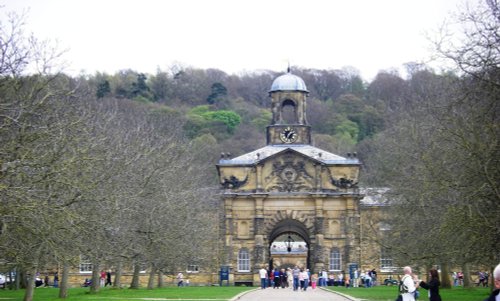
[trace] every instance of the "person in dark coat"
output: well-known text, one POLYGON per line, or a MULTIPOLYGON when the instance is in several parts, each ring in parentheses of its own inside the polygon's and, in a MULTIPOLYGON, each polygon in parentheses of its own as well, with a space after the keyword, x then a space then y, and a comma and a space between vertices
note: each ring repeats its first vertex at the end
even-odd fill
POLYGON ((500 300, 500 264, 498 264, 495 268, 493 273, 494 281, 494 286, 495 288, 487 299, 483 300, 486 301, 495 301, 500 300))
POLYGON ((429 282, 427 283, 423 281, 420 282, 419 286, 429 291, 429 301, 441 301, 441 298, 439 294, 439 290, 440 282, 438 272, 436 269, 431 269, 429 272, 429 282))

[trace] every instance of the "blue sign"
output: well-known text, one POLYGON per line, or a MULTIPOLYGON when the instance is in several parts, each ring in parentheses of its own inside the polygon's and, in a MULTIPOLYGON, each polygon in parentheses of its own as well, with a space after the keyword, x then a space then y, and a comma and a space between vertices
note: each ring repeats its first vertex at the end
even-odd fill
POLYGON ((220 273, 220 282, 222 283, 223 280, 225 280, 229 281, 229 266, 221 266, 220 273))

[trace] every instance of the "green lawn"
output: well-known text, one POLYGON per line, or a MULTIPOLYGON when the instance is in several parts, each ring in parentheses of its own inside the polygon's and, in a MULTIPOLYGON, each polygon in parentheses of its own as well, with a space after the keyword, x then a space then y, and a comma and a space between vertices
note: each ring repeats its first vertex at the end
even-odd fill
MULTIPOLYGON (((373 301, 394 301, 397 296, 397 286, 377 286, 370 288, 351 288, 347 289, 343 287, 328 287, 328 289, 358 298, 373 301)), ((443 301, 483 301, 490 293, 490 288, 480 288, 466 289, 459 287, 450 289, 441 289, 440 294, 443 301)), ((427 290, 420 288, 420 296, 419 301, 428 301, 427 290)))
MULTIPOLYGON (((110 300, 115 301, 136 301, 140 298, 174 299, 178 300, 189 299, 211 299, 228 300, 240 293, 253 288, 249 287, 235 287, 231 286, 227 287, 192 287, 171 287, 151 290, 143 289, 134 290, 128 289, 123 289, 103 288, 98 294, 89 294, 89 288, 73 288, 68 290, 68 299, 58 299, 59 289, 53 288, 36 288, 34 295, 34 301, 64 300, 73 301, 106 301, 110 300)), ((14 291, 0 289, 0 300, 22 301, 24 296, 24 290, 14 291)))
MULTIPOLYGON (((103 288, 98 294, 89 294, 89 288, 74 288, 69 290, 67 301, 136 301, 140 298, 160 299, 174 299, 178 300, 195 299, 209 299, 228 300, 242 292, 254 288, 250 287, 235 287, 231 286, 215 287, 169 287, 160 289, 148 290, 143 288, 138 290, 124 289, 103 288)), ((362 288, 327 287, 329 289, 358 298, 371 301, 394 301, 397 296, 397 287, 376 286, 368 289, 362 288)), ((482 301, 488 296, 490 292, 489 288, 481 288, 465 289, 461 288, 445 289, 441 289, 441 295, 444 301, 469 301, 473 300, 482 301)), ((59 289, 51 288, 39 288, 35 290, 34 301, 62 300, 58 298, 59 289)), ((14 291, 0 289, 0 300, 23 301, 24 290, 14 291)), ((420 301, 428 301, 427 291, 420 288, 421 296, 420 301)))

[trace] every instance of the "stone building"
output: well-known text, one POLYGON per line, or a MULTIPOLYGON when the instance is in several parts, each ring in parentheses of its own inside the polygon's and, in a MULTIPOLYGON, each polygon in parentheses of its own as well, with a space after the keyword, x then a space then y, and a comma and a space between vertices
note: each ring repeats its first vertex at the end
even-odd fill
MULTIPOLYGON (((220 226, 223 232, 222 264, 229 266, 229 283, 259 283, 258 270, 263 267, 269 269, 296 266, 307 268, 314 272, 326 270, 332 273, 348 273, 349 266, 355 263, 361 268, 362 257, 361 226, 361 201, 363 196, 358 187, 359 172, 361 164, 355 154, 340 156, 318 148, 312 145, 311 128, 307 121, 306 110, 308 92, 305 82, 299 77, 289 72, 274 79, 269 94, 272 106, 272 121, 266 130, 267 146, 234 158, 223 155, 217 166, 221 185, 224 216, 220 226)), ((378 207, 367 204, 362 212, 367 212, 378 207)), ((365 268, 377 268, 371 265, 365 268)))

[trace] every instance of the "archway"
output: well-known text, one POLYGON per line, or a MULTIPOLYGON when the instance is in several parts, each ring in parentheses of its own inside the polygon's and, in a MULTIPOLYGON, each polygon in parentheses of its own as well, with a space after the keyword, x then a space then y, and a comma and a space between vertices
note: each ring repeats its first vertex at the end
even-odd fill
POLYGON ((269 265, 269 270, 277 268, 292 268, 296 266, 303 268, 310 268, 310 251, 311 239, 306 227, 299 221, 292 219, 285 219, 276 224, 272 231, 269 233, 268 240, 269 244, 267 250, 270 258, 269 265))

